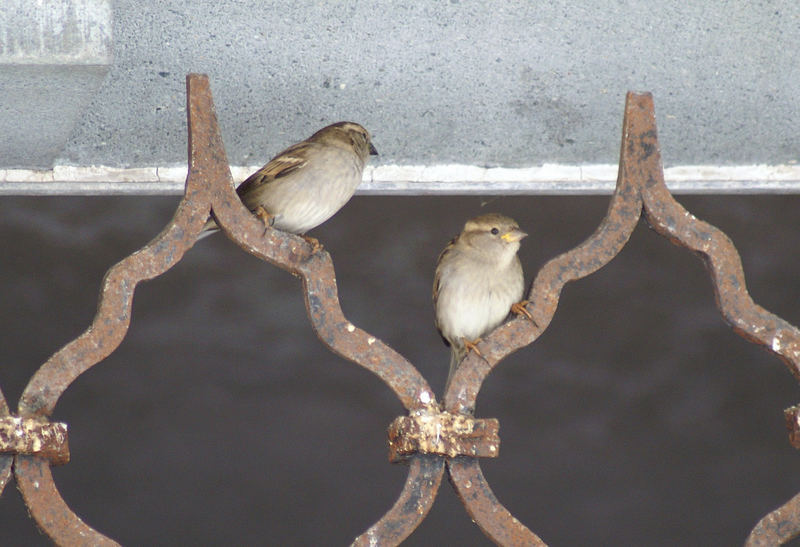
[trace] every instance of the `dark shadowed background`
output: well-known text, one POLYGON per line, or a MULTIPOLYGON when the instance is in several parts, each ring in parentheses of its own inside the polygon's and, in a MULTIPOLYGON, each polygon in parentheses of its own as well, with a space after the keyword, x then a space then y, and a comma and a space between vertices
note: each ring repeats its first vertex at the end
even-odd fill
MULTIPOLYGON (((325 351, 308 324, 297 278, 244 253, 220 234, 199 242, 173 270, 137 288, 130 331, 117 351, 77 380, 61 399, 52 418, 69 423, 72 462, 53 471, 64 499, 87 523, 125 545, 345 545, 383 515, 401 491, 407 468, 387 462, 386 427, 403 409, 389 389, 370 373, 325 351)), ((741 545, 756 521, 800 491, 800 456, 789 445, 781 411, 800 400, 796 382, 776 356, 737 337, 717 313, 709 279, 700 260, 640 225, 621 254, 598 273, 566 287, 553 322, 539 340, 505 360, 488 379, 478 399, 477 416, 500 419, 501 456, 481 464, 498 498, 523 522, 551 545, 741 545)), ((449 355, 433 327, 430 288, 437 253, 470 216, 493 210, 512 215, 529 234, 520 251, 528 283, 546 261, 589 236, 605 214, 608 197, 422 198, 357 197, 328 223, 313 231, 334 257, 343 310, 350 321, 380 338, 409 358, 440 393, 449 355)), ((85 197, 24 198, 2 197, 0 268, 3 289, 0 322, 0 386, 14 408, 29 377, 53 353, 82 332, 93 319, 101 278, 109 267, 154 237, 171 217, 179 198, 85 197)), ((726 231, 740 250, 751 295, 761 305, 796 325, 800 320, 798 196, 678 197, 692 213, 726 231)), ((445 481, 430 514, 406 545, 489 545, 445 481)), ((45 545, 11 483, 0 499, 0 544, 45 545)))

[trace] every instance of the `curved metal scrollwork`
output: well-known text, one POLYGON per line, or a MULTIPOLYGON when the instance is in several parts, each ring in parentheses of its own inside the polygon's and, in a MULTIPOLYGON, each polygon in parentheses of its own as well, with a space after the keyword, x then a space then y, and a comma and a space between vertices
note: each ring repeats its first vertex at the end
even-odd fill
MULTIPOLYGON (((307 313, 318 337, 331 351, 373 372, 389 386, 409 413, 390 426, 391 459, 407 461, 410 467, 406 483, 394 506, 376 523, 354 541, 354 545, 397 545, 412 533, 428 513, 436 497, 445 469, 472 519, 490 539, 502 545, 545 545, 540 538, 511 515, 494 496, 479 466, 478 457, 497 457, 499 448, 496 420, 473 417, 478 391, 491 369, 509 354, 535 341, 553 320, 563 286, 603 268, 625 245, 643 213, 653 230, 699 255, 707 266, 721 313, 737 334, 776 353, 800 380, 800 334, 798 329, 754 303, 747 292, 738 252, 720 230, 695 218, 673 199, 664 184, 652 97, 648 94, 627 94, 618 181, 605 219, 587 241, 545 264, 531 284, 528 309, 536 322, 517 318, 498 328, 479 345, 481 356, 472 351, 453 376, 441 409, 431 388, 414 366, 390 347, 348 321, 340 308, 332 260, 328 252, 313 252, 307 241, 297 236, 267 228, 246 209, 236 195, 218 125, 207 76, 188 75, 189 169, 184 196, 170 224, 151 242, 110 269, 104 279, 97 313, 90 328, 55 354, 36 372, 22 395, 17 416, 12 416, 0 392, 0 453, 0 492, 13 471, 29 511, 41 529, 59 545, 117 545, 75 516, 58 493, 49 466, 68 461, 65 426, 48 422, 61 395, 78 376, 105 358, 117 348, 127 332, 135 287, 139 282, 156 277, 175 265, 192 245, 210 213, 230 239, 246 251, 302 278, 307 313)), ((785 542, 800 533, 800 494, 759 521, 748 539, 747 545, 769 545, 785 542)), ((794 407, 785 411, 793 445, 800 446, 800 410, 794 407)))

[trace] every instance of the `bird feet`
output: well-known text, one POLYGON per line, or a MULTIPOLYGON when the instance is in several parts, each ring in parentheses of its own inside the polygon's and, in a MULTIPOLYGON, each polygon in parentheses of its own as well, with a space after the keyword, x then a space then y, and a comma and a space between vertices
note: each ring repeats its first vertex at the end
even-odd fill
POLYGON ((479 357, 484 358, 477 346, 482 340, 481 337, 471 341, 466 339, 467 338, 462 338, 462 342, 467 352, 474 351, 479 357))
POLYGON ((530 302, 527 300, 522 300, 522 301, 512 304, 511 308, 511 312, 519 316, 524 316, 534 324, 534 326, 538 327, 530 312, 528 311, 527 306, 530 302))
POLYGON ((264 234, 266 234, 267 230, 271 227, 274 221, 274 216, 267 212, 262 205, 258 205, 254 211, 255 216, 263 222, 265 227, 264 234))
MULTIPOLYGON (((274 223, 275 217, 265 210, 264 206, 258 205, 254 211, 255 216, 263 221, 265 228, 264 235, 266 235, 268 229, 272 227, 274 223)), ((311 255, 315 254, 323 250, 323 246, 316 238, 302 234, 300 235, 311 247, 311 255)))
POLYGON ((311 236, 302 234, 300 235, 311 247, 311 255, 315 254, 323 250, 323 245, 319 241, 319 240, 311 236))

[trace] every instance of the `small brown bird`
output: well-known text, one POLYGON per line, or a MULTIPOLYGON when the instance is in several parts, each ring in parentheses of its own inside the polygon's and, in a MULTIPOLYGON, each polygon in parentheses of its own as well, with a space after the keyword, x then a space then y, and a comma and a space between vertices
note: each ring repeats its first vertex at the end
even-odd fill
MULTIPOLYGON (((326 221, 347 203, 362 180, 362 173, 369 155, 376 155, 377 151, 372 144, 369 132, 359 124, 351 122, 338 122, 321 129, 305 140, 291 146, 276 156, 238 186, 237 193, 246 207, 275 228, 297 234, 302 234, 326 221)), ((199 238, 219 230, 213 218, 209 218, 199 238)), ((318 245, 313 238, 308 238, 313 244, 318 245)))
POLYGON ((446 345, 451 346, 451 357, 446 390, 456 368, 471 348, 478 352, 476 345, 480 342, 480 338, 501 324, 511 311, 531 318, 523 300, 524 282, 522 267, 517 254, 521 240, 528 235, 519 228, 517 222, 503 215, 493 213, 482 215, 467 221, 462 232, 447 245, 438 258, 433 288, 433 300, 435 311, 435 324, 446 345))

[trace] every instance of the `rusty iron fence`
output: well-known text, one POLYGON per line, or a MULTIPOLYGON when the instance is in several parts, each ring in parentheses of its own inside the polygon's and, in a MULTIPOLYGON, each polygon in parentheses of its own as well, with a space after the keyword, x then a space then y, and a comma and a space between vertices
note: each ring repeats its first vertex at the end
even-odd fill
MULTIPOLYGON (((301 278, 308 316, 318 337, 333 352, 375 373, 393 390, 409 414, 395 419, 388 429, 390 461, 408 463, 407 481, 396 502, 381 519, 354 540, 353 545, 397 545, 412 533, 431 509, 446 470, 468 514, 486 535, 499 545, 545 545, 543 541, 509 512, 494 495, 481 470, 479 458, 499 456, 498 421, 474 417, 477 395, 489 372, 509 354, 535 341, 551 323, 564 284, 585 277, 606 265, 625 245, 643 213, 651 229, 702 258, 711 278, 719 311, 736 333, 776 354, 800 381, 800 333, 797 328, 756 304, 748 294, 739 254, 726 234, 693 216, 670 196, 664 181, 651 94, 629 93, 626 100, 618 178, 606 217, 591 236, 575 248, 549 261, 538 273, 531 286, 527 308, 535 321, 516 317, 497 329, 479 344, 481 356, 472 351, 456 372, 441 403, 417 369, 388 345, 348 321, 340 308, 332 260, 326 251, 315 252, 303 238, 268 228, 248 212, 236 195, 220 133, 207 76, 191 74, 187 77, 189 167, 184 196, 172 220, 152 242, 111 267, 103 281, 98 311, 90 327, 46 361, 27 384, 15 416, 0 393, 0 493, 13 474, 31 516, 42 531, 58 545, 118 545, 80 519, 62 499, 53 481, 50 466, 68 463, 67 425, 48 421, 61 395, 78 376, 108 356, 120 345, 128 330, 134 291, 139 282, 156 277, 174 266, 193 245, 211 211, 226 235, 242 249, 301 278)), ((745 542, 748 546, 781 544, 800 534, 800 493, 757 523, 745 542)), ((800 406, 784 411, 791 444, 800 449, 800 406)))

